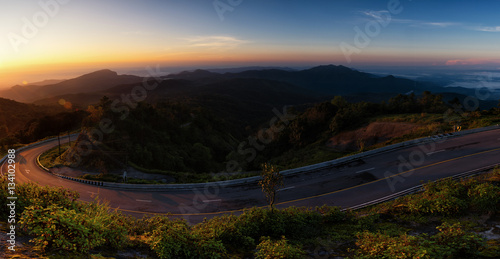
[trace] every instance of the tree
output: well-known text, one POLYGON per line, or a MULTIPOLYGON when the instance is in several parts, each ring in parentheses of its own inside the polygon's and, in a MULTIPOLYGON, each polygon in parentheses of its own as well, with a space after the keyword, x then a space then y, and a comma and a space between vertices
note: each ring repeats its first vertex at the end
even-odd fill
POLYGON ((259 181, 259 184, 262 188, 262 190, 266 197, 268 203, 272 210, 274 209, 274 205, 276 198, 277 194, 277 190, 283 186, 283 178, 282 176, 274 165, 269 165, 266 163, 262 165, 262 180, 259 181))
POLYGON ((333 100, 332 98, 331 104, 335 106, 340 109, 340 108, 344 108, 344 107, 348 106, 349 103, 341 96, 335 96, 333 100))

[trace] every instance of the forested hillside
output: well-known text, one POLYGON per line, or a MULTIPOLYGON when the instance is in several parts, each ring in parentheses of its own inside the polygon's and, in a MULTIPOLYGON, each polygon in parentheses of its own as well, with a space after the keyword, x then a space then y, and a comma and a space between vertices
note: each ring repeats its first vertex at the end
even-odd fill
MULTIPOLYGON (((261 164, 269 161, 283 168, 290 168, 334 159, 359 150, 369 149, 373 146, 451 131, 458 125, 464 129, 488 125, 498 119, 498 108, 483 112, 452 109, 452 105, 443 101, 441 96, 426 92, 421 96, 400 94, 383 103, 370 103, 366 102, 350 103, 339 95, 330 101, 311 105, 306 109, 291 107, 279 111, 286 120, 268 115, 255 116, 253 125, 248 118, 252 106, 243 102, 210 102, 224 97, 215 95, 200 99, 184 100, 180 102, 161 101, 154 103, 142 102, 125 114, 112 112, 110 98, 103 98, 98 105, 89 107, 88 111, 90 115, 84 119, 83 132, 88 133, 97 128, 103 119, 109 119, 114 131, 104 135, 91 155, 85 157, 81 165, 93 168, 96 163, 109 165, 106 170, 132 165, 145 169, 153 169, 168 172, 212 173, 227 171, 228 163, 238 164, 232 169, 246 171, 259 170, 261 164), (352 137, 350 147, 341 149, 329 144, 338 134, 358 129, 377 121, 382 124, 391 122, 390 126, 409 123, 413 125, 411 130, 384 138, 383 134, 373 138, 352 137), (107 159, 103 154, 109 154, 107 159)), ((65 156, 72 157, 71 150, 65 156)), ((97 135, 86 134, 91 138, 97 135)))
POLYGON ((73 111, 67 110, 60 106, 55 106, 51 107, 20 103, 12 100, 4 99, 0 98, 0 146, 14 145, 20 143, 30 143, 45 137, 56 135, 61 132, 66 132, 80 128, 82 119, 86 116, 86 112, 82 111, 73 111))

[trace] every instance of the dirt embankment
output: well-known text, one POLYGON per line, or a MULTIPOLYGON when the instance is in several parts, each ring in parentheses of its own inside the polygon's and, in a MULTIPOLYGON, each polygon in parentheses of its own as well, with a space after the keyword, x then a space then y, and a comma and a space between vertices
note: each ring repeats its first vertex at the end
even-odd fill
POLYGON ((400 137, 411 133, 416 130, 420 125, 412 123, 390 122, 373 122, 367 126, 351 131, 343 132, 329 139, 326 145, 330 148, 341 151, 355 151, 360 149, 361 145, 367 147, 396 137, 400 137))

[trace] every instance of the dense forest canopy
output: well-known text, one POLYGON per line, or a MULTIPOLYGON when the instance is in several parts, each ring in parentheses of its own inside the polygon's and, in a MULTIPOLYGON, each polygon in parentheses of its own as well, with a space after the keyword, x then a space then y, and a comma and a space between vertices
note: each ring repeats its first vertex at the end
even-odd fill
MULTIPOLYGON (((435 95, 426 91, 420 96, 399 94, 386 102, 378 103, 361 102, 351 103, 338 95, 330 101, 315 104, 306 109, 300 110, 289 107, 280 112, 287 113, 288 119, 284 120, 269 118, 267 122, 261 124, 248 136, 242 135, 243 126, 237 121, 214 115, 215 111, 195 101, 174 102, 170 101, 161 101, 154 103, 142 102, 125 114, 114 112, 111 107, 111 100, 106 97, 102 98, 99 104, 88 108, 89 115, 83 120, 84 133, 98 128, 103 119, 109 120, 114 129, 99 140, 100 150, 107 150, 111 154, 119 152, 121 164, 130 163, 143 168, 177 172, 212 173, 228 171, 227 164, 236 162, 238 166, 230 169, 247 171, 259 169, 261 164, 292 150, 299 150, 314 144, 323 145, 329 137, 344 131, 355 129, 368 123, 371 118, 386 114, 412 113, 417 114, 456 114, 448 117, 450 121, 441 120, 446 124, 467 124, 467 120, 458 116, 459 110, 453 107, 454 102, 445 103, 440 95, 435 95)), ((89 160, 100 159, 96 157, 88 156, 89 160)))

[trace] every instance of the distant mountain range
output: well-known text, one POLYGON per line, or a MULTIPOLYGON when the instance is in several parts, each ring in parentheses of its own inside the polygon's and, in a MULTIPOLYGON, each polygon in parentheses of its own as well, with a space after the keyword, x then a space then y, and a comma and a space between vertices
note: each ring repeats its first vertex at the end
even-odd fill
POLYGON ((119 75, 115 72, 110 70, 102 70, 87 74, 86 74, 76 78, 62 81, 54 84, 22 85, 17 85, 0 92, 0 97, 11 99, 21 102, 34 102, 44 98, 48 98, 60 95, 70 94, 98 92, 120 84, 127 84, 141 82, 142 78, 137 76, 129 75, 119 75))
MULTIPOLYGON (((325 65, 302 70, 296 70, 285 68, 255 67, 215 70, 203 70, 187 71, 163 76, 161 84, 152 91, 148 92, 148 100, 171 99, 214 96, 223 97, 232 101, 264 104, 263 106, 287 104, 293 105, 317 101, 327 100, 336 95, 344 95, 348 100, 380 102, 398 94, 414 93, 418 95, 424 91, 430 91, 434 93, 442 93, 446 100, 450 100, 456 97, 463 99, 469 95, 475 96, 475 89, 459 87, 448 88, 429 82, 424 82, 390 76, 379 76, 362 72, 344 66, 325 65)), ((115 72, 110 70, 102 70, 60 82, 44 82, 39 84, 23 85, 17 85, 0 92, 0 97, 28 103, 43 104, 57 104, 61 97, 77 106, 85 107, 90 104, 95 103, 104 95, 113 98, 118 98, 123 94, 130 94, 135 86, 142 84, 143 78, 131 75, 119 75, 115 72)), ((491 101, 481 102, 482 108, 486 109, 496 106, 497 102, 491 101)))
POLYGON ((248 70, 236 73, 226 73, 222 74, 203 70, 196 70, 192 72, 184 72, 164 77, 166 78, 192 80, 216 80, 242 78, 263 79, 284 82, 307 89, 309 93, 312 91, 319 94, 340 95, 363 93, 404 93, 412 91, 417 92, 422 92, 426 90, 434 91, 438 90, 442 92, 443 88, 430 83, 419 82, 402 78, 397 78, 393 76, 380 77, 372 74, 361 72, 342 66, 326 65, 304 70, 295 71, 276 69, 248 70))

